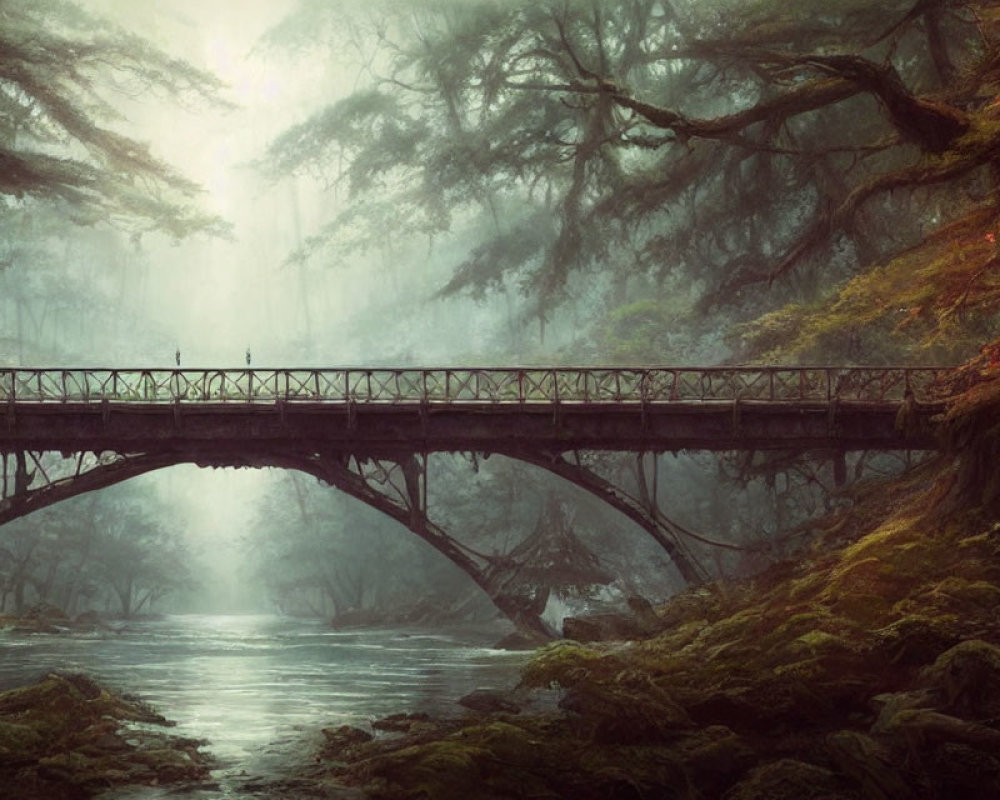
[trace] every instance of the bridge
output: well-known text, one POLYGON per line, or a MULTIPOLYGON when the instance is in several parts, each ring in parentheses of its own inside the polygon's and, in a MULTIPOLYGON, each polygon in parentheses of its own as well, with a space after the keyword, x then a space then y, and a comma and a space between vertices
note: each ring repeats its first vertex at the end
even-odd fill
POLYGON ((929 419, 945 407, 940 382, 948 367, 625 367, 242 369, 0 369, 0 453, 3 467, 0 524, 66 498, 174 464, 193 463, 203 466, 283 467, 302 470, 392 516, 467 571, 520 626, 538 629, 538 621, 523 613, 524 599, 505 595, 501 561, 471 551, 429 519, 426 494, 428 454, 439 452, 501 454, 541 467, 595 494, 644 528, 663 547, 686 580, 697 583, 707 577, 678 530, 657 507, 655 458, 650 476, 643 454, 685 450, 791 450, 825 453, 843 478, 843 453, 853 450, 925 450, 937 447, 929 419), (591 466, 584 452, 623 451, 638 456, 640 487, 630 493, 591 466))

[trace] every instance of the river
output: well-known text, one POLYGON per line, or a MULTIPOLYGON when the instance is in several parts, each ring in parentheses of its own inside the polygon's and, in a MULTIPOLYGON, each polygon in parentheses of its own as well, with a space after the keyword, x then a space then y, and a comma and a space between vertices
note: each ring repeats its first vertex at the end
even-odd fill
MULTIPOLYGON (((249 796, 239 788, 251 777, 269 777, 276 769, 308 754, 305 742, 321 728, 346 724, 363 726, 374 719, 401 711, 451 715, 462 710, 454 701, 477 687, 511 688, 526 655, 490 648, 509 629, 500 625, 439 631, 382 629, 335 631, 322 622, 263 615, 185 615, 124 625, 120 631, 58 634, 0 634, 0 690, 28 682, 51 670, 87 673, 111 688, 139 696, 177 724, 174 733, 210 741, 206 749, 219 760, 218 789, 186 792, 182 797, 240 798, 249 796)), ((116 792, 108 798, 153 798, 169 794, 144 787, 137 791, 116 792)))

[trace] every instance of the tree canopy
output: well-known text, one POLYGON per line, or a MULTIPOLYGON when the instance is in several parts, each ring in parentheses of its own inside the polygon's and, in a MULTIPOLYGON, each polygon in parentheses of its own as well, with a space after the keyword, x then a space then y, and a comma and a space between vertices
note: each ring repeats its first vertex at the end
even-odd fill
MULTIPOLYGON (((785 4, 728 0, 549 0, 541 3, 424 1, 405 8, 383 3, 365 18, 377 45, 365 58, 370 81, 287 131, 267 153, 274 174, 311 173, 346 189, 352 202, 296 255, 332 260, 331 242, 372 247, 390 229, 439 237, 475 229, 440 294, 482 293, 513 284, 522 289, 529 314, 546 317, 580 281, 670 288, 678 278, 698 291, 691 305, 751 323, 731 339, 737 356, 874 361, 939 353, 946 328, 949 348, 962 350, 985 336, 1000 299, 994 258, 996 203, 993 162, 1000 134, 996 102, 999 13, 987 0, 839 0, 785 4)), ((306 22, 323 31, 323 4, 306 3, 273 36, 291 41, 306 22)))
POLYGON ((178 238, 200 230, 219 234, 226 228, 220 220, 200 210, 195 202, 200 187, 150 152, 149 146, 114 129, 122 121, 121 102, 146 94, 159 95, 176 101, 223 104, 219 79, 163 52, 147 40, 119 29, 66 0, 0 0, 0 195, 6 208, 27 197, 58 203, 78 223, 111 222, 136 234, 154 229, 178 238))

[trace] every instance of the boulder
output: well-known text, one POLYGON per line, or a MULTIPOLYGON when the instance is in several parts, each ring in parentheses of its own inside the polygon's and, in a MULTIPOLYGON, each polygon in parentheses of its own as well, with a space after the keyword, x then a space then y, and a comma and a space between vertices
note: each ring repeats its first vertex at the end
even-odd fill
POLYGON ((633 640, 651 636, 665 626, 647 599, 640 596, 630 596, 627 601, 629 613, 608 613, 590 614, 563 618, 563 637, 583 642, 633 640))
POLYGON ((956 644, 962 638, 955 630, 954 617, 929 617, 915 614, 903 617, 876 631, 876 643, 875 652, 883 657, 890 664, 903 667, 916 667, 931 663, 944 651, 956 644))
POLYGON ((942 653, 933 664, 921 673, 920 684, 939 693, 942 701, 938 708, 965 719, 978 720, 1000 717, 1000 648, 981 640, 970 640, 961 643, 942 653))
POLYGON ((581 642, 628 640, 640 638, 645 634, 646 630, 642 624, 632 615, 615 613, 604 613, 573 617, 566 617, 563 621, 563 634, 565 638, 581 642))
POLYGON ((416 713, 401 713, 393 714, 381 719, 375 721, 371 724, 374 729, 388 732, 409 733, 414 726, 431 722, 430 716, 426 713, 418 712, 416 713))
POLYGON ((551 642, 550 638, 544 636, 540 633, 521 631, 514 631, 503 638, 494 645, 494 649, 517 651, 526 651, 535 649, 551 642))
POLYGON ((369 733, 361 729, 346 725, 342 725, 332 729, 324 728, 321 731, 324 737, 324 742, 318 757, 323 760, 342 760, 351 750, 372 740, 373 736, 369 733))
POLYGON ((474 691, 464 696, 457 701, 462 706, 474 711, 489 713, 500 713, 519 714, 521 709, 518 704, 511 700, 509 695, 499 691, 488 689, 475 689, 474 691))

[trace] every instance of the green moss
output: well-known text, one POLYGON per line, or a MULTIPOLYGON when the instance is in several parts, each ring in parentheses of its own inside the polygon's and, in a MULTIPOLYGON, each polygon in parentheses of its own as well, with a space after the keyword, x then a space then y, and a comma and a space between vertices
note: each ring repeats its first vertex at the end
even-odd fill
POLYGON ((754 769, 742 780, 724 795, 724 800, 809 800, 813 798, 831 798, 839 796, 832 793, 838 788, 838 782, 832 772, 818 766, 793 759, 786 758, 764 764, 754 769))
POLYGON ((574 642, 560 641, 541 649, 522 672, 522 682, 526 687, 545 688, 560 686, 568 689, 587 679, 596 673, 613 674, 621 670, 624 665, 613 655, 574 642))
POLYGON ((43 736, 39 730, 29 725, 0 720, 0 757, 14 759, 19 755, 34 752, 42 742, 43 736))

